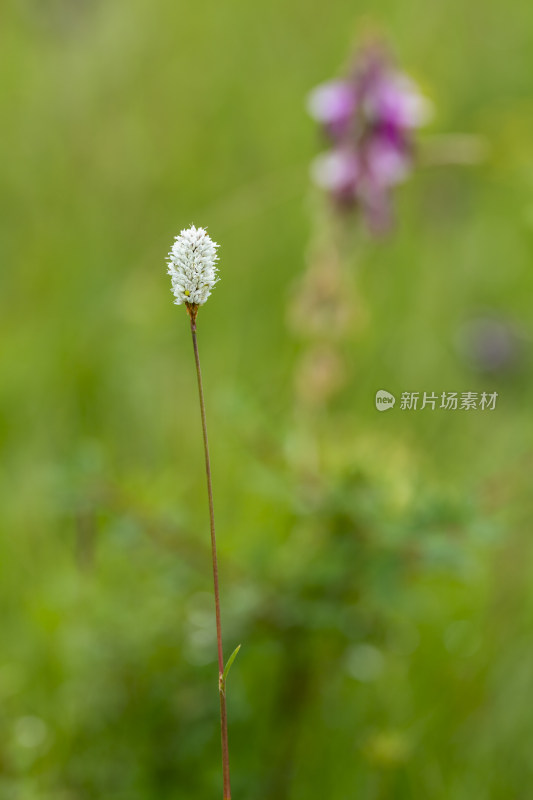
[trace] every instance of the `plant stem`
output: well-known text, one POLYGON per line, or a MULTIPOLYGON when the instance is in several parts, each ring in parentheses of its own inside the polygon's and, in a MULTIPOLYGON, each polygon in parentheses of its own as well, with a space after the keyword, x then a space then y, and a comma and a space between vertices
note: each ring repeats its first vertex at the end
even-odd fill
POLYGON ((215 603, 216 625, 218 653, 220 711, 223 778, 223 800, 231 800, 227 719, 224 673, 224 665, 222 639, 218 568, 211 472, 204 397, 200 363, 196 332, 196 308, 191 312, 188 308, 191 324, 191 329, 198 383, 199 396, 202 424, 209 508, 213 575, 215 603))

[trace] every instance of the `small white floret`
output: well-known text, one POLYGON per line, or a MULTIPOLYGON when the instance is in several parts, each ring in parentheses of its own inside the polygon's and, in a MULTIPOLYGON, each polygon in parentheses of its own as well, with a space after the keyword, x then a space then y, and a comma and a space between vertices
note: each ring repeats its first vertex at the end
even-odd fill
POLYGON ((218 245, 212 240, 204 229, 192 227, 182 230, 176 238, 169 255, 168 268, 167 272, 171 276, 172 288, 176 304, 202 305, 208 299, 215 284, 218 280, 216 263, 218 259, 217 251, 218 245))

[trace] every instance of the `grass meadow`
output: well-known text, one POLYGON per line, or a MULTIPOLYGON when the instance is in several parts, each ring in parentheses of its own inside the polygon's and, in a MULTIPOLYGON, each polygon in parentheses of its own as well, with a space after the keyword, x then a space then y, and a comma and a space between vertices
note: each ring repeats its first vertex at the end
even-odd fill
POLYGON ((530 800, 533 775, 533 617, 532 562, 533 378, 531 358, 533 275, 533 12, 529 3, 400 0, 307 2, 127 0, 6 0, 0 26, 0 620, 0 800, 206 800, 221 796, 216 651, 201 432, 187 315, 173 304, 164 260, 175 235, 190 224, 203 225, 220 245, 220 281, 198 319, 212 458, 226 655, 243 643, 227 684, 233 797, 241 800, 530 800), (394 195, 395 227, 384 239, 373 239, 355 213, 343 223, 344 298, 349 320, 341 335, 321 328, 310 338, 298 324, 297 301, 328 207, 309 179, 309 164, 323 145, 304 104, 312 87, 341 73, 357 40, 368 27, 377 28, 434 105, 434 118, 419 136, 421 152, 449 135, 474 137, 480 158, 421 163, 394 195), (402 392, 498 392, 495 410, 401 409, 402 392), (379 414, 373 401, 378 388, 396 395, 395 408, 379 414))

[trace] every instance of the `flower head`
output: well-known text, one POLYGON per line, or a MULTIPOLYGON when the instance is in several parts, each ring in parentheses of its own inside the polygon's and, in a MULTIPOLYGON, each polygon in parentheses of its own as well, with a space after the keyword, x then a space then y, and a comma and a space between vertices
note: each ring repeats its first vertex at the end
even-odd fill
POLYGON ((382 46, 370 44, 360 51, 347 78, 323 84, 314 89, 308 100, 308 109, 311 115, 320 125, 331 145, 329 150, 318 157, 312 167, 312 176, 317 184, 328 191, 335 202, 343 207, 360 207, 371 230, 378 233, 390 226, 391 216, 390 189, 409 175, 413 165, 414 141, 413 132, 427 121, 432 113, 430 103, 419 92, 415 83, 392 64, 390 56, 382 46))
POLYGON ((175 297, 174 303, 179 305, 185 303, 188 307, 203 305, 210 295, 213 287, 218 280, 216 263, 218 259, 217 251, 218 245, 210 238, 205 229, 192 227, 182 230, 175 240, 169 255, 168 268, 167 272, 171 276, 172 290, 175 297))

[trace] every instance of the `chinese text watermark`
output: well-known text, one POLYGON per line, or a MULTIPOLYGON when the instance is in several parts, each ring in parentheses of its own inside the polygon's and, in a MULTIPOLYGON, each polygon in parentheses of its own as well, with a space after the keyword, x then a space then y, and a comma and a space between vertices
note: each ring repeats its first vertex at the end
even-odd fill
MULTIPOLYGON (((428 409, 432 411, 439 409, 448 410, 459 410, 468 411, 472 410, 491 411, 495 409, 498 397, 498 392, 474 392, 470 391, 464 392, 402 392, 399 404, 400 410, 417 410, 428 409)), ((394 395, 384 390, 378 390, 375 399, 376 408, 381 411, 389 410, 395 405, 396 399, 394 395)))

